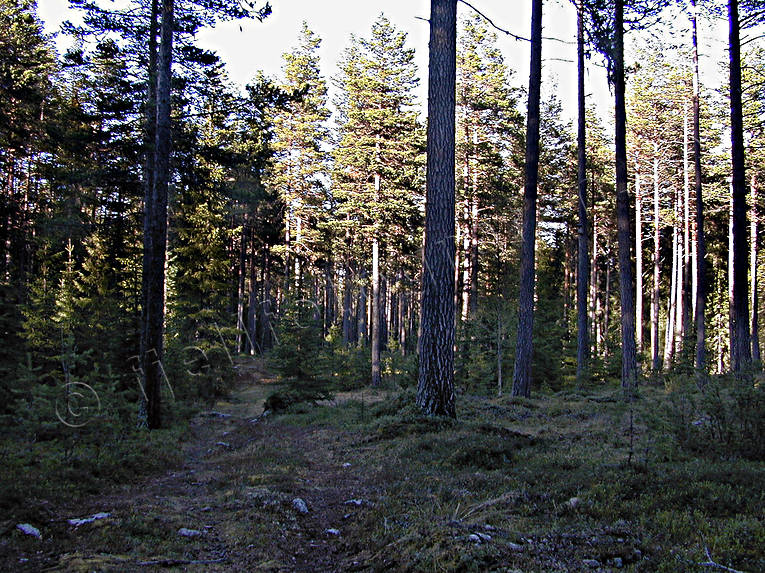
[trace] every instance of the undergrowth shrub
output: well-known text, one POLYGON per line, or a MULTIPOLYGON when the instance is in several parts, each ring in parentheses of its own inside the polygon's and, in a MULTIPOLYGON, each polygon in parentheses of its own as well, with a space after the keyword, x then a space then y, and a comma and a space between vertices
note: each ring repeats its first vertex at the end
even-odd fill
POLYGON ((765 460, 765 384, 760 380, 751 383, 735 380, 732 376, 712 378, 700 391, 693 382, 694 378, 685 377, 685 383, 676 378, 670 378, 667 384, 670 391, 666 417, 670 432, 681 447, 698 454, 727 457, 737 457, 754 460, 765 460))

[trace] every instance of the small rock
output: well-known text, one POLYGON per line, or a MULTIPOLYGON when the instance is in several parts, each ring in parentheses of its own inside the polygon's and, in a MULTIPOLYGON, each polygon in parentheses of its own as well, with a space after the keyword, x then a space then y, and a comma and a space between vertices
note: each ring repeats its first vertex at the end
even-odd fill
POLYGON ((483 541, 489 541, 492 539, 491 535, 485 533, 477 532, 476 535, 483 541))
POLYGON ((208 506, 206 506, 202 508, 199 510, 202 512, 208 512, 212 511, 212 507, 208 506))
POLYGON ((202 531, 187 528, 183 527, 178 530, 178 535, 191 538, 196 537, 203 535, 202 531))
POLYGON ((220 441, 215 443, 217 444, 215 445, 220 446, 226 448, 231 448, 231 446, 229 443, 222 441, 220 441))
POLYGON ((339 536, 340 535, 340 531, 338 529, 332 528, 330 528, 325 530, 325 533, 329 535, 335 536, 339 536))
POLYGON ((231 414, 224 413, 215 411, 211 411, 203 414, 203 416, 209 417, 222 418, 226 418, 231 417, 231 414))
POLYGON ((583 565, 584 565, 591 568, 595 568, 600 567, 600 563, 598 560, 592 559, 585 559, 582 561, 583 565))
POLYGON ((342 464, 342 467, 346 468, 351 467, 352 464, 348 462, 346 462, 342 464))
POLYGON ((26 523, 17 524, 16 528, 23 533, 34 537, 41 540, 41 535, 40 530, 30 524, 26 523))
POLYGON ((292 505, 296 511, 302 514, 308 514, 309 510, 306 503, 303 499, 299 498, 294 498, 292 501, 292 505))
POLYGON ((345 505, 353 505, 360 506, 365 502, 361 499, 349 499, 344 502, 345 505))
POLYGON ((579 506, 581 502, 580 498, 576 497, 571 497, 566 503, 567 507, 571 508, 569 509, 574 509, 578 506, 579 506))
POLYGON ((485 524, 483 528, 487 531, 493 531, 497 529, 493 526, 489 524, 485 524))
POLYGON ((621 557, 615 557, 613 560, 613 565, 617 568, 622 568, 623 566, 623 561, 621 557))
POLYGON ((521 551, 524 549, 522 545, 511 542, 509 542, 507 546, 509 550, 514 551, 521 551))
POLYGON ((481 539, 478 535, 474 534, 470 534, 468 537, 468 540, 478 543, 480 543, 481 539))

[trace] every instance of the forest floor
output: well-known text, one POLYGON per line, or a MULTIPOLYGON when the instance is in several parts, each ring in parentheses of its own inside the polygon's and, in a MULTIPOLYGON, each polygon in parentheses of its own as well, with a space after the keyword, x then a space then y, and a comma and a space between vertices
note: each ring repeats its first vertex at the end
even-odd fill
POLYGON ((0 570, 11 571, 509 571, 712 571, 722 565, 738 571, 765 571, 765 467, 762 463, 700 458, 680 452, 662 437, 659 411, 664 389, 646 388, 637 402, 629 407, 616 389, 547 394, 531 400, 458 395, 460 421, 420 418, 411 405, 412 393, 359 391, 337 395, 333 402, 299 408, 282 415, 263 415, 263 400, 279 386, 258 363, 242 366, 239 387, 228 399, 195 416, 180 443, 181 456, 169 467, 90 495, 44 501, 46 521, 38 524, 41 540, 15 530, 16 520, 0 521, 0 570), (109 516, 74 527, 67 520, 101 513, 109 516))

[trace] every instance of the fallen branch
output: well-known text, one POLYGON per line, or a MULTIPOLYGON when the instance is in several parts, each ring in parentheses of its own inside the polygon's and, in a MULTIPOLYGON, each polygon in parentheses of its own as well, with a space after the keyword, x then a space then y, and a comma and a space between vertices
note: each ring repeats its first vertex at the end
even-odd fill
POLYGON ((709 549, 705 546, 704 548, 707 561, 705 562, 698 563, 699 566, 716 568, 725 571, 732 573, 745 573, 745 572, 722 565, 715 562, 712 558, 709 549))
POLYGON ((191 560, 179 559, 166 559, 154 560, 138 562, 137 565, 142 566, 151 566, 170 567, 184 565, 191 565, 212 564, 224 562, 228 559, 224 556, 216 559, 191 560))

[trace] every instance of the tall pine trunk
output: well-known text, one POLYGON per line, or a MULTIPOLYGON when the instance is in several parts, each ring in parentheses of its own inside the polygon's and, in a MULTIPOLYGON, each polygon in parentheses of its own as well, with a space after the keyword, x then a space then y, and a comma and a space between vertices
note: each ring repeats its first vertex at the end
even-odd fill
MULTIPOLYGON (((381 382, 380 360, 381 338, 381 327, 380 323, 381 307, 380 277, 379 266, 379 240, 376 228, 372 240, 372 293, 371 326, 371 383, 373 387, 379 386, 381 382)), ((375 185, 375 191, 376 201, 379 201, 380 181, 380 175, 376 173, 374 177, 375 185)))
POLYGON ((650 329, 651 343, 652 371, 657 372, 661 366, 661 361, 659 351, 659 300, 660 278, 660 210, 659 175, 658 144, 654 144, 653 173, 653 241, 654 245, 653 260, 653 284, 651 300, 651 310, 650 329))
POLYGON ((426 197, 424 259, 422 278, 421 332, 419 343, 419 363, 417 405, 427 415, 456 416, 454 386, 454 355, 455 323, 454 286, 455 156, 456 34, 456 0, 431 0, 428 102, 426 197))
POLYGON ((729 28, 731 139, 733 225, 733 322, 734 326, 733 347, 733 371, 747 376, 751 365, 749 317, 748 276, 747 214, 745 168, 745 155, 743 135, 743 115, 741 77, 740 34, 738 0, 728 0, 729 28))
POLYGON ((588 377, 590 357, 590 346, 588 316, 588 296, 590 272, 590 264, 588 238, 589 234, 587 211, 586 135, 585 90, 584 33, 583 22, 584 0, 579 0, 577 15, 577 74, 578 96, 578 131, 577 136, 578 152, 577 157, 578 179, 578 265, 576 286, 577 290, 577 365, 576 376, 577 384, 583 384, 588 377))
POLYGON ((531 38, 531 55, 529 79, 528 109, 526 135, 525 176, 521 258, 518 327, 512 394, 516 396, 529 396, 531 387, 531 365, 533 349, 533 333, 535 270, 536 211, 539 155, 539 133, 542 48, 542 0, 532 0, 531 38))
POLYGON ((171 129, 170 107, 172 50, 174 19, 174 0, 162 0, 161 38, 158 59, 156 129, 153 187, 150 200, 147 206, 149 231, 144 233, 144 271, 147 275, 145 282, 145 300, 142 354, 143 385, 147 402, 147 424, 150 430, 161 427, 161 386, 164 374, 162 365, 163 345, 165 286, 165 265, 167 230, 167 201, 170 171, 171 129))
POLYGON ((752 175, 750 191, 751 207, 750 238, 750 286, 751 308, 751 332, 752 360, 756 365, 761 362, 759 343, 758 320, 758 279, 757 274, 758 252, 758 193, 756 175, 752 175))
POLYGON ((642 353, 643 347, 643 267, 642 240, 642 201, 639 158, 637 158, 635 168, 635 251, 636 269, 635 273, 636 279, 636 349, 638 354, 642 353))
POLYGON ((633 391, 637 385, 637 370, 635 340, 635 320, 633 276, 631 257, 630 224, 629 201, 627 189, 626 114, 625 91, 624 48, 624 31, 623 20, 624 0, 615 0, 615 25, 613 75, 615 90, 615 151, 616 173, 616 211, 621 311, 622 373, 622 387, 628 391, 633 391))
POLYGON ((704 383, 706 364, 706 345, 705 316, 707 285, 706 276, 706 244, 704 228, 704 213, 702 187, 701 147, 700 138, 700 84, 698 54, 697 16, 696 0, 691 0, 692 19, 693 63, 693 135, 694 157, 694 182, 696 201, 696 266, 695 313, 694 320, 696 331, 696 342, 695 367, 697 374, 697 382, 700 386, 704 383))

